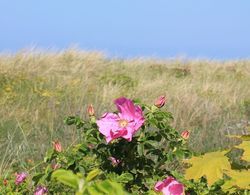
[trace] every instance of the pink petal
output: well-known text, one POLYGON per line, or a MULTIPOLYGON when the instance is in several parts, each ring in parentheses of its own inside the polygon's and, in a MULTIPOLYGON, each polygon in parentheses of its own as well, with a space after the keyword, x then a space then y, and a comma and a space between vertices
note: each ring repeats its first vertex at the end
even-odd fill
POLYGON ((133 134, 130 130, 129 132, 127 127, 126 130, 127 128, 126 132, 127 133, 122 136, 122 137, 128 141, 130 142, 132 140, 133 134))
POLYGON ((171 183, 174 182, 176 182, 175 178, 174 178, 170 176, 169 177, 163 180, 164 185, 167 186, 171 183))
POLYGON ((135 106, 133 102, 131 102, 133 101, 124 97, 120 97, 122 98, 119 98, 114 101, 116 105, 118 110, 122 115, 124 119, 130 120, 134 118, 135 114, 135 106))
POLYGON ((184 186, 182 184, 178 183, 179 184, 174 184, 169 186, 169 190, 172 195, 182 195, 184 191, 184 186))
POLYGON ((164 194, 162 195, 172 195, 170 191, 169 192, 169 187, 164 187, 161 192, 164 194))
POLYGON ((184 193, 184 185, 180 183, 174 178, 170 176, 171 177, 169 177, 165 179, 161 182, 157 182, 154 188, 157 192, 162 192, 163 194, 164 195, 183 195, 184 193))
POLYGON ((106 113, 101 119, 96 122, 99 128, 100 133, 104 135, 106 137, 106 141, 108 142, 112 140, 110 133, 112 131, 117 131, 119 129, 118 122, 117 122, 119 119, 118 115, 111 113, 106 113))
POLYGON ((134 105, 134 104, 131 100, 124 97, 122 97, 115 100, 115 103, 119 112, 118 114, 109 113, 105 113, 100 120, 97 120, 97 124, 99 128, 100 133, 104 135, 106 137, 106 141, 109 142, 117 138, 122 137, 126 140, 131 141, 133 136, 139 129, 143 124, 144 123, 144 119, 143 115, 142 110, 139 106, 134 105))
POLYGON ((112 157, 107 158, 111 161, 113 166, 116 166, 122 161, 113 157, 112 157))
POLYGON ((127 130, 125 129, 121 129, 121 130, 113 132, 114 131, 110 131, 111 138, 114 139, 124 136, 127 134, 127 130))
POLYGON ((164 183, 161 181, 159 181, 155 184, 154 189, 154 190, 158 192, 162 191, 162 190, 164 187, 164 183))

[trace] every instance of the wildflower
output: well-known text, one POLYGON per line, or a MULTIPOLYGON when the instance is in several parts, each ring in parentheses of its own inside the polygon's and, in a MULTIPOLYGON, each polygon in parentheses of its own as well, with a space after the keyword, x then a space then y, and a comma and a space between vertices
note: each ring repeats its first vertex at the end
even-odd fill
POLYGON ((37 186, 36 191, 35 189, 34 195, 43 195, 48 193, 48 189, 46 187, 42 186, 37 186))
POLYGON ((89 116, 94 116, 95 114, 94 108, 92 104, 90 104, 87 109, 87 112, 89 116))
POLYGON ((27 177, 27 173, 22 172, 18 174, 16 174, 15 184, 18 185, 25 181, 27 177))
POLYGON ((190 134, 191 133, 187 130, 186 130, 182 132, 181 135, 183 139, 187 140, 189 138, 190 134))
POLYGON ((158 192, 162 192, 163 194, 164 195, 184 195, 184 185, 180 183, 172 177, 169 177, 165 179, 165 180, 157 182, 154 187, 155 191, 158 192))
POLYGON ((6 179, 3 180, 3 185, 6 186, 7 186, 8 182, 8 180, 6 179))
POLYGON ((166 100, 165 96, 159 96, 161 97, 157 98, 154 104, 156 107, 160 108, 164 106, 166 101, 166 100))
POLYGON ((118 138, 121 137, 129 141, 133 140, 132 139, 132 136, 136 133, 143 124, 144 123, 144 119, 141 107, 133 104, 132 100, 122 97, 117 99, 114 102, 116 105, 119 112, 118 114, 112 113, 105 113, 101 118, 101 119, 96 122, 99 128, 100 133, 104 135, 105 136, 108 143, 113 140, 118 138))
POLYGON ((53 141, 55 142, 51 142, 53 143, 53 147, 55 151, 60 152, 62 152, 62 147, 60 142, 58 141, 53 141))
POLYGON ((117 166, 121 161, 120 160, 113 157, 109 157, 109 159, 111 162, 113 166, 117 166))

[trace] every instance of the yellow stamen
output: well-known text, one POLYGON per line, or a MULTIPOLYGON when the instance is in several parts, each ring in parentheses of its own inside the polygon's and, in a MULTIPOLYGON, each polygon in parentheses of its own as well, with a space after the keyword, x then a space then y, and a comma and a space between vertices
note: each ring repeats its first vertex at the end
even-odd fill
POLYGON ((124 119, 120 119, 122 120, 119 120, 119 123, 120 127, 124 128, 125 127, 128 125, 128 121, 124 119))

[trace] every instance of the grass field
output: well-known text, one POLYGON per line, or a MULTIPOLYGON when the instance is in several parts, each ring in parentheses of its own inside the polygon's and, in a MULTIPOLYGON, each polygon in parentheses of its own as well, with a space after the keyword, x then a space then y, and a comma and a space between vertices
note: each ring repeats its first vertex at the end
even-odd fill
POLYGON ((139 98, 148 103, 152 103, 160 95, 167 95, 167 109, 173 113, 174 117, 173 126, 180 131, 187 129, 191 130, 190 147, 197 152, 205 152, 227 147, 233 143, 224 135, 231 134, 243 134, 249 129, 250 107, 250 61, 245 60, 235 61, 221 61, 174 59, 165 60, 157 59, 131 59, 125 60, 105 57, 102 53, 94 52, 83 52, 72 49, 62 52, 22 52, 11 55, 7 54, 0 54, 0 153, 0 175, 10 167, 21 166, 29 159, 37 160, 42 158, 47 148, 51 146, 52 140, 58 139, 62 141, 64 147, 73 142, 77 142, 78 132, 62 123, 65 116, 78 114, 83 117, 87 117, 86 112, 87 105, 92 103, 95 108, 97 117, 109 109, 114 108, 113 99, 122 96, 133 98, 139 98))

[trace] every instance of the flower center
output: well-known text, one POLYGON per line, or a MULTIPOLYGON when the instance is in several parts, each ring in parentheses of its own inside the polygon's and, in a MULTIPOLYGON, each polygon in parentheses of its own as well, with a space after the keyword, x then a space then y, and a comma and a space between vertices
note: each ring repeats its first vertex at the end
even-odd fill
POLYGON ((124 119, 120 119, 122 120, 119 120, 119 126, 123 128, 127 126, 128 125, 128 121, 124 119))

